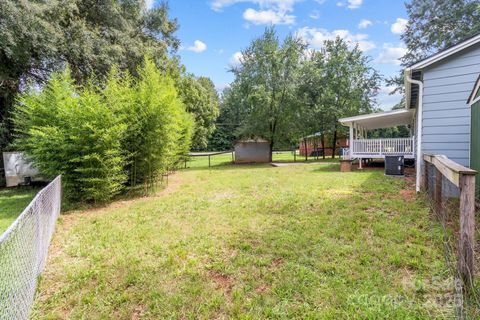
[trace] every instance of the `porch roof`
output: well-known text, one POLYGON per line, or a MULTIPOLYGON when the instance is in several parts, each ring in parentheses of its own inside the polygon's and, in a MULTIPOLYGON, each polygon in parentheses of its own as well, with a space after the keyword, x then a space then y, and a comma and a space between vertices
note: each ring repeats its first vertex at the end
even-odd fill
POLYGON ((407 125, 413 123, 414 109, 399 109, 390 111, 368 114, 345 118, 340 119, 339 121, 342 125, 347 126, 358 125, 358 126, 368 130, 392 127, 402 125, 407 125))

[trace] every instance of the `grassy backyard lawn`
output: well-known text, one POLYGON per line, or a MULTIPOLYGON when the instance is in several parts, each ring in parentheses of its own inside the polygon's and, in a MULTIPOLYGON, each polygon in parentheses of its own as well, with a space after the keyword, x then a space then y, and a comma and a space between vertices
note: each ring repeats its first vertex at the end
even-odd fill
POLYGON ((0 235, 4 232, 18 216, 33 198, 40 189, 32 188, 11 188, 7 189, 0 189, 0 235))
MULTIPOLYGON (((331 156, 327 156, 324 160, 322 157, 317 158, 315 157, 310 157, 306 160, 304 156, 300 156, 298 153, 294 156, 293 152, 285 151, 278 151, 273 153, 272 158, 273 162, 295 162, 293 161, 302 162, 318 162, 335 163, 339 161, 339 157, 333 158, 332 160, 331 156)), ((227 153, 223 154, 211 155, 210 160, 210 165, 212 166, 223 165, 232 163, 232 153, 227 153)), ((187 163, 187 168, 208 167, 209 163, 208 160, 208 156, 204 156, 200 157, 192 157, 187 163)), ((205 153, 198 153, 201 154, 207 154, 205 153)))
POLYGON ((75 319, 229 319, 293 318, 304 319, 449 319, 453 317, 452 281, 444 263, 440 230, 423 204, 413 196, 410 183, 403 178, 386 178, 381 171, 339 173, 338 165, 310 164, 276 168, 266 165, 221 166, 183 170, 170 177, 170 186, 156 196, 115 203, 104 208, 66 214, 61 217, 53 241, 47 266, 42 278, 32 317, 36 319, 70 318, 75 319))

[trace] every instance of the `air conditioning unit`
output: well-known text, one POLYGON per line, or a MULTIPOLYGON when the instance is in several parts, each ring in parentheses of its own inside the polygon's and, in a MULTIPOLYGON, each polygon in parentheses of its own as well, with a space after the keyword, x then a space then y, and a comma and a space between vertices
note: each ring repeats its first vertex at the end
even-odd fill
POLYGON ((385 175, 390 176, 403 176, 404 174, 404 156, 385 156, 385 175))

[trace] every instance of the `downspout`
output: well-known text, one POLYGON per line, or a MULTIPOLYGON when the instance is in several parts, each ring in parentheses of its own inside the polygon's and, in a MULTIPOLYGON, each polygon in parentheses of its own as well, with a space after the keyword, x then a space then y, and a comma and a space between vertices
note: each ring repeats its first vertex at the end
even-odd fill
MULTIPOLYGON (((417 84, 419 87, 418 97, 417 118, 417 130, 416 134, 417 138, 416 151, 416 192, 420 192, 421 176, 421 169, 422 159, 421 154, 422 132, 423 98, 423 82, 419 80, 411 79, 411 69, 407 68, 404 73, 405 80, 412 84, 417 84)), ((405 102, 408 103, 408 101, 405 102)))

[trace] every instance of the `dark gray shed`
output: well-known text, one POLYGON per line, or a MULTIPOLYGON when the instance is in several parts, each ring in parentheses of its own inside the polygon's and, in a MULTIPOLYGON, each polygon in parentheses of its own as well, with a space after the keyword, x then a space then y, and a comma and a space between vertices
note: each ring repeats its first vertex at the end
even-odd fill
POLYGON ((270 152, 269 141, 262 139, 258 138, 256 139, 246 139, 240 140, 235 143, 235 163, 270 163, 270 152))

